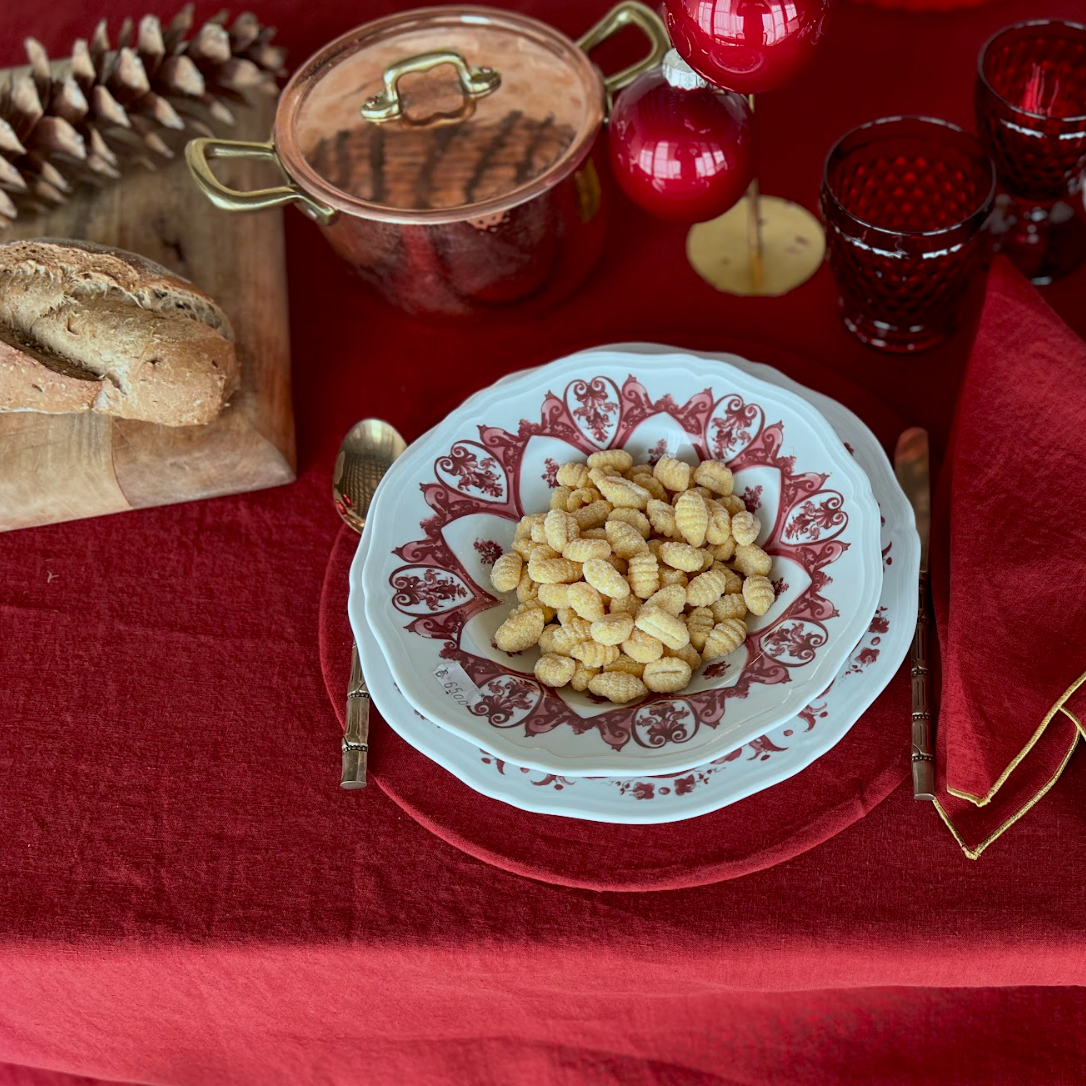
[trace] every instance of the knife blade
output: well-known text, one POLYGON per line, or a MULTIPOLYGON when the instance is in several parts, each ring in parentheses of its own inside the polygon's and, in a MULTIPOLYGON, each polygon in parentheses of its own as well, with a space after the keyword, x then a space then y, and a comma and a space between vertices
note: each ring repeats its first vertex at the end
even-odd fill
POLYGON ((934 758, 931 718, 928 695, 928 570, 931 510, 929 441, 927 431, 916 426, 901 433, 896 447, 894 460, 896 477, 913 510, 921 547, 918 587, 919 599, 918 614, 911 655, 912 699, 912 769, 915 800, 935 800, 934 758))

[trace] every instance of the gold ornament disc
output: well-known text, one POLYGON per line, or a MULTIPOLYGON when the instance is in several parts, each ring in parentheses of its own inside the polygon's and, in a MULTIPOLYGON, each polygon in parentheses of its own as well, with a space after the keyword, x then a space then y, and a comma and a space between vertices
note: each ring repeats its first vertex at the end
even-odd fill
POLYGON ((809 279, 821 266, 825 251, 825 235, 820 221, 804 207, 782 198, 762 196, 758 199, 762 257, 760 278, 757 274, 757 261, 752 259, 750 211, 751 201, 746 197, 723 215, 692 227, 687 236, 686 251, 689 262, 699 275, 718 290, 737 295, 777 296, 785 294, 809 279))

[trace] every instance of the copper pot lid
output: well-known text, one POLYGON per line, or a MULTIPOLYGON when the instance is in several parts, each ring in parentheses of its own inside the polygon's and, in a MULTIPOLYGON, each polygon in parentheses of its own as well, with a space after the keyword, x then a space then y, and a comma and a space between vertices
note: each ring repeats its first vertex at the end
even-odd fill
POLYGON ((523 203, 573 171, 587 155, 604 118, 603 80, 582 50, 557 31, 528 16, 482 7, 444 7, 408 11, 369 23, 337 39, 307 61, 285 88, 276 118, 275 145, 285 170, 309 195, 348 214, 391 222, 436 224, 489 215, 523 203))

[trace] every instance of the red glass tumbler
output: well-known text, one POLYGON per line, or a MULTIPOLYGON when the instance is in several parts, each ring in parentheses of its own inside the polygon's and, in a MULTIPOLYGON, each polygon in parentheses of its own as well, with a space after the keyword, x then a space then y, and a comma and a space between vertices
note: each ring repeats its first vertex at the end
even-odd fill
POLYGON ((1044 284, 1076 267, 1086 256, 1086 224, 1075 213, 1075 205, 1081 206, 1086 169, 1086 26, 1062 21, 1031 21, 1007 27, 989 40, 980 52, 975 90, 976 116, 981 139, 995 163, 1002 193, 997 199, 998 214, 993 223, 999 245, 1034 283, 1044 284))
POLYGON ((845 324, 863 343, 892 352, 913 352, 936 345, 954 332, 971 289, 987 264, 991 244, 985 226, 995 195, 994 169, 978 140, 948 122, 924 117, 892 117, 861 125, 843 136, 832 148, 826 160, 820 201, 827 234, 827 256, 838 286, 840 312, 845 324))

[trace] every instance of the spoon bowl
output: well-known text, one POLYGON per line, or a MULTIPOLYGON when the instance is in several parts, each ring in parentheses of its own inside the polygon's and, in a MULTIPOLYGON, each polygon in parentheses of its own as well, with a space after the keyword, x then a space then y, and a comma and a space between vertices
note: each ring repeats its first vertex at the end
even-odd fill
POLYGON ((335 463, 333 479, 333 500, 341 517, 351 528, 361 534, 373 495, 381 479, 393 461, 404 451, 406 444, 399 432, 389 423, 380 419, 367 418, 356 423, 343 439, 335 463))

